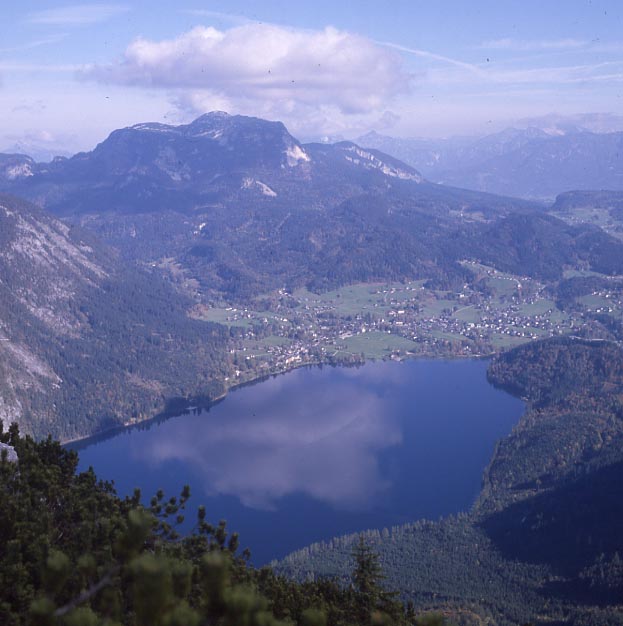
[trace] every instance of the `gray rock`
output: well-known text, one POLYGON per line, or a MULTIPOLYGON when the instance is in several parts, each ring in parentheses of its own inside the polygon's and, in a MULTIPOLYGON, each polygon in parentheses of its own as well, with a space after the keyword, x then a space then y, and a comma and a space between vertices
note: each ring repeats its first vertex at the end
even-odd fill
POLYGON ((10 462, 18 462, 18 456, 14 448, 8 444, 0 443, 0 459, 4 450, 6 450, 7 456, 7 460, 10 462))

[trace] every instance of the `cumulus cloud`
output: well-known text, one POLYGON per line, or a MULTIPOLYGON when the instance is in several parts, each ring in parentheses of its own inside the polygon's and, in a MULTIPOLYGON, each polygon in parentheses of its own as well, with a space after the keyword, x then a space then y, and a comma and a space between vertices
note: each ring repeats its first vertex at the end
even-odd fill
POLYGON ((155 41, 139 38, 132 42, 118 62, 107 65, 92 66, 84 70, 83 76, 97 81, 146 87, 156 87, 183 92, 186 99, 218 99, 233 102, 279 102, 282 109, 294 110, 298 107, 333 108, 346 115, 359 114, 383 110, 394 97, 408 90, 411 77, 404 71, 400 55, 364 37, 328 27, 320 31, 299 30, 268 24, 245 24, 223 31, 210 27, 199 26, 173 39, 155 41))

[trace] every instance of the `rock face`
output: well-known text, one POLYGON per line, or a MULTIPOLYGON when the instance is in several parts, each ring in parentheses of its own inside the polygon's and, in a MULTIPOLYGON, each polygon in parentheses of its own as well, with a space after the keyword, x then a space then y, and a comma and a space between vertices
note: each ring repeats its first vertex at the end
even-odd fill
POLYGON ((12 182, 24 178, 28 177, 33 175, 33 168, 36 168, 36 165, 32 158, 22 154, 0 154, 0 181, 12 182))
POLYGON ((62 223, 34 207, 15 198, 0 195, 0 418, 6 426, 14 420, 28 431, 25 421, 35 397, 44 397, 58 390, 62 382, 57 360, 46 350, 52 343, 59 346, 69 340, 79 340, 85 332, 85 315, 79 308, 84 304, 83 293, 98 289, 112 267, 111 259, 101 250, 93 248, 77 230, 62 223))
POLYGON ((0 459, 6 452, 6 457, 7 461, 12 462, 18 462, 18 458, 17 454, 15 450, 12 446, 2 443, 0 443, 0 459))

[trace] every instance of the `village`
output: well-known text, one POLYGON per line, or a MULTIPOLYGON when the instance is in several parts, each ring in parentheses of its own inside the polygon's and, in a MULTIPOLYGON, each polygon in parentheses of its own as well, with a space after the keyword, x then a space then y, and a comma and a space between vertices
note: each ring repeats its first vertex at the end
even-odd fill
POLYGON ((462 285, 460 290, 433 290, 420 281, 402 283, 353 285, 319 295, 301 288, 291 293, 284 290, 259 299, 257 307, 231 305, 202 309, 201 318, 228 325, 234 342, 231 351, 237 364, 236 378, 242 381, 308 364, 357 364, 369 359, 402 359, 416 356, 433 357, 482 357, 519 344, 546 337, 564 335, 590 335, 595 313, 621 318, 622 294, 615 289, 599 291, 578 299, 577 306, 570 310, 559 310, 546 285, 525 277, 513 276, 479 265, 485 279, 462 285))

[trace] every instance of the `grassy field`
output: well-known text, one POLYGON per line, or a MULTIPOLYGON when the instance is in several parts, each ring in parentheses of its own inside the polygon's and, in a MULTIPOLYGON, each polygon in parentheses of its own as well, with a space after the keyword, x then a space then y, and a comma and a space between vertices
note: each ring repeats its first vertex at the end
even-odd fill
MULTIPOLYGON (((479 293, 468 287, 458 292, 425 289, 422 281, 398 283, 355 284, 321 294, 299 289, 289 296, 282 293, 265 295, 275 307, 272 312, 247 309, 235 305, 211 307, 197 304, 192 313, 194 317, 233 326, 258 327, 244 339, 245 350, 237 354, 265 360, 289 358, 306 345, 300 343, 302 339, 328 355, 362 355, 369 359, 382 359, 397 354, 447 353, 446 342, 453 343, 458 353, 471 343, 463 333, 477 333, 479 350, 481 341, 490 341, 488 349, 504 349, 529 341, 534 337, 574 331, 573 315, 558 310, 553 299, 538 297, 544 287, 534 280, 505 274, 471 262, 469 267, 479 275, 484 275, 492 293, 479 293), (525 285, 524 290, 535 302, 518 303, 515 297, 519 281, 525 285), (263 337, 267 321, 273 324, 270 337, 263 337), (523 337, 512 334, 521 331, 529 336, 523 337)), ((590 310, 613 307, 620 316, 623 306, 617 308, 613 298, 588 296, 578 301, 590 310)), ((259 298, 257 308, 264 308, 265 304, 259 298)))
POLYGON ((234 326, 247 327, 251 326, 251 320, 246 318, 235 319, 236 313, 230 308, 214 308, 202 307, 200 311, 193 312, 193 317, 200 320, 222 324, 228 326, 234 326))
POLYGON ((393 352, 399 350, 404 352, 412 350, 418 345, 415 342, 399 336, 391 334, 379 332, 368 332, 349 337, 344 340, 346 347, 345 351, 351 354, 364 354, 365 358, 378 359, 384 358, 388 356, 393 352))
POLYGON ((463 342, 468 341, 466 342, 473 343, 463 336, 459 334, 433 330, 434 331, 430 331, 430 335, 435 338, 447 341, 456 342, 463 342))
POLYGON ((344 317, 353 316, 364 313, 369 313, 377 317, 386 316, 390 309, 399 307, 411 302, 421 294, 423 281, 416 281, 405 283, 396 283, 360 284, 348 286, 321 294, 315 294, 303 289, 297 289, 292 295, 306 304, 319 304, 329 306, 334 310, 336 314, 344 317))
POLYGON ((510 297, 517 292, 517 289, 519 282, 516 278, 503 275, 498 275, 493 277, 488 278, 487 281, 488 286, 499 296, 510 297))
POLYGON ((518 311, 521 315, 528 316, 545 315, 549 310, 553 311, 548 315, 553 316, 556 312, 556 305, 552 300, 542 299, 544 300, 539 300, 533 303, 528 303, 518 306, 518 311))
POLYGON ((591 311, 595 311, 601 309, 617 308, 615 302, 611 301, 613 300, 599 295, 587 295, 578 298, 577 300, 591 311))
POLYGON ((606 276, 606 275, 593 271, 589 270, 581 270, 572 269, 568 270, 563 270, 563 278, 567 279, 571 278, 584 277, 591 277, 595 276, 599 277, 606 276))
POLYGON ((495 347, 500 349, 511 348, 518 345, 531 341, 531 339, 526 337, 520 337, 512 336, 501 334, 494 334, 491 338, 491 342, 495 347))
POLYGON ((453 313, 453 317, 465 322, 472 322, 474 323, 481 319, 482 314, 481 310, 472 305, 461 307, 453 313))
POLYGON ((577 224, 578 223, 590 223, 598 226, 606 230, 612 227, 616 222, 611 216, 608 210, 604 208, 584 207, 580 207, 569 210, 553 214, 558 218, 569 223, 577 224))

